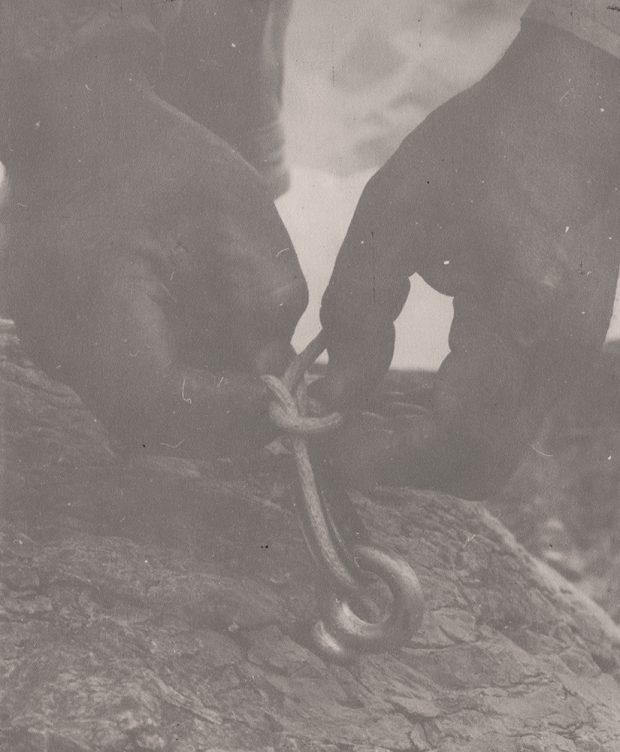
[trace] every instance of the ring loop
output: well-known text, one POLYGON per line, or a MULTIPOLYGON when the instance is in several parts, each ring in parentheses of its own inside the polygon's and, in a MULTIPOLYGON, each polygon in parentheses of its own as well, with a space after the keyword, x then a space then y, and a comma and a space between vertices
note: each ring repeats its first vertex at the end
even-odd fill
POLYGON ((359 545, 354 547, 353 556, 363 569, 377 575, 388 587, 393 597, 392 609, 377 622, 366 621, 355 612, 346 598, 333 594, 330 598, 323 615, 322 624, 317 633, 326 635, 323 641, 326 645, 331 641, 339 645, 342 651, 368 652, 398 647, 408 642, 421 623, 424 610, 424 600, 421 586, 415 573, 408 563, 400 557, 379 548, 359 545))

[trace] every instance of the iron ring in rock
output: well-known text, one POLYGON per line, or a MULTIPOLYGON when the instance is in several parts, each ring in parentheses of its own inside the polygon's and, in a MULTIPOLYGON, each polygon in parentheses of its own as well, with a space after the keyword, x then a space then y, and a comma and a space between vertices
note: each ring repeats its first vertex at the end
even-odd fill
POLYGON ((325 657, 338 662, 349 662, 361 653, 382 651, 401 647, 408 643, 421 624, 424 610, 424 600, 421 586, 415 572, 405 560, 394 554, 373 546, 358 545, 353 548, 353 556, 362 569, 371 572, 387 585, 392 595, 392 608, 377 621, 368 621, 357 614, 346 597, 334 593, 330 596, 321 619, 313 628, 313 638, 317 646, 325 657))

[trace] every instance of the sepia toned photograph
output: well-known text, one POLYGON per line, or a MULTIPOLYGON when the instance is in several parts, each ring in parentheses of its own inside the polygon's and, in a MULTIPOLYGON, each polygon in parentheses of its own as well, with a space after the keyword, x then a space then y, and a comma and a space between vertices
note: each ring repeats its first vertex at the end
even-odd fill
POLYGON ((0 0, 0 752, 620 752, 620 4, 611 0, 0 0))

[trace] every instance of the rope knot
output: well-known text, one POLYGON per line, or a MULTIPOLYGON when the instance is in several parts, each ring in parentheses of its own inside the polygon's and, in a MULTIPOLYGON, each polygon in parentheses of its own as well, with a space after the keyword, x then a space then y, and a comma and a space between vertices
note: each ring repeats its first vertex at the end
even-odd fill
POLYGON ((300 409, 299 404, 305 397, 298 387, 296 398, 292 395, 284 381, 272 375, 265 375, 261 378, 276 399, 271 402, 269 408, 270 419, 275 426, 289 434, 306 437, 326 434, 336 429, 342 424, 343 418, 339 413, 335 412, 316 417, 304 415, 300 409))

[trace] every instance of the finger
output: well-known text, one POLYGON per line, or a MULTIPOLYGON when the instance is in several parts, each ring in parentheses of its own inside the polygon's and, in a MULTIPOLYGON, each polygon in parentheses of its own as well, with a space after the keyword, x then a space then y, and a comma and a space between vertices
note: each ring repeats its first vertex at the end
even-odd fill
POLYGON ((395 336, 394 326, 390 324, 383 329, 371 334, 360 333, 349 335, 345 342, 340 338, 328 346, 330 360, 325 377, 316 384, 315 397, 326 407, 333 410, 347 411, 357 408, 364 408, 364 403, 388 370, 392 359, 395 336))
POLYGON ((462 247, 475 247, 476 243, 466 238, 467 222, 449 220, 455 213, 460 221, 464 218, 455 200, 447 207, 447 197, 460 192, 447 190, 458 177, 458 160, 449 158, 455 150, 448 137, 450 130, 433 116, 406 140, 393 157, 366 186, 341 249, 321 306, 321 320, 327 336, 330 362, 325 388, 331 390, 331 399, 345 404, 348 396, 352 403, 365 391, 372 389, 389 366, 394 345, 387 345, 393 335, 392 326, 410 293, 409 276, 416 272, 426 273, 431 266, 441 270, 428 275, 430 283, 443 292, 449 292, 463 276, 469 274, 468 265, 454 263, 449 268, 438 261, 430 264, 429 259, 460 259, 462 247), (354 375, 371 372, 374 377, 364 380, 354 375), (368 363, 376 358, 376 366, 368 370, 368 363))

